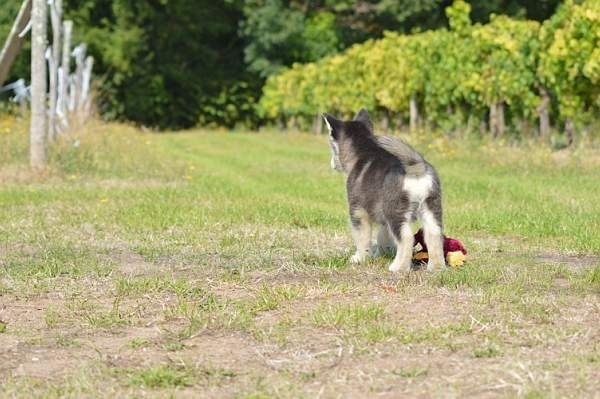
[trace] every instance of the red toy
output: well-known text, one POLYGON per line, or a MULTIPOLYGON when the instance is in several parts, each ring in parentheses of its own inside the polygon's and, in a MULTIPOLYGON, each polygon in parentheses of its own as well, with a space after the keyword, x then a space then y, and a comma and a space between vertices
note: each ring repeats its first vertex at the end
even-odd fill
MULTIPOLYGON (((466 259, 467 250, 459 240, 443 236, 444 241, 443 243, 444 257, 448 265, 452 267, 458 267, 463 265, 466 259)), ((414 235, 415 245, 420 243, 422 249, 413 256, 413 259, 420 262, 427 262, 429 258, 426 245, 425 243, 422 228, 414 235)))
MULTIPOLYGON (((456 239, 450 238, 444 235, 443 237, 444 239, 443 248, 444 246, 444 257, 446 257, 449 252, 455 252, 459 251, 466 255, 467 251, 466 249, 460 241, 456 239)), ((422 228, 414 235, 415 245, 420 243, 423 252, 428 252, 424 239, 423 232, 422 228)))

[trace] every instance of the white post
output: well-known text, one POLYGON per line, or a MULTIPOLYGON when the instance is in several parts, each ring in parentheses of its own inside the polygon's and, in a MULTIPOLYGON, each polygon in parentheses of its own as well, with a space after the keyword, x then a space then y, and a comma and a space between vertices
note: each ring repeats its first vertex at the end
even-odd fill
POLYGON ((91 105, 92 101, 91 90, 91 80, 94 62, 94 58, 92 56, 88 56, 86 59, 84 64, 83 75, 82 92, 81 105, 80 105, 83 119, 84 123, 91 114, 91 105))
POLYGON ((59 110, 59 114, 63 128, 67 128, 69 124, 68 116, 69 92, 70 62, 71 52, 71 41, 73 26, 73 21, 63 21, 63 37, 61 69, 61 76, 59 79, 59 87, 60 85, 58 96, 61 100, 58 105, 59 110), (60 83, 62 80, 62 87, 60 83))
POLYGON ((68 77, 68 79, 66 83, 68 87, 67 112, 68 110, 69 116, 69 120, 71 120, 72 115, 74 112, 76 108, 76 103, 75 99, 76 93, 76 87, 75 76, 76 75, 72 74, 68 77))
POLYGON ((46 91, 47 87, 46 80, 46 69, 45 54, 47 43, 47 5, 46 0, 33 0, 32 13, 32 42, 31 65, 31 119, 30 142, 30 163, 33 168, 43 168, 46 164, 46 91))
POLYGON ((85 43, 80 43, 73 51, 73 55, 75 58, 76 66, 74 84, 75 91, 74 92, 74 105, 75 117, 79 124, 80 128, 82 123, 81 114, 82 106, 83 84, 83 73, 85 65, 85 59, 87 47, 85 43))
POLYGON ((61 54, 60 50, 61 44, 61 30, 62 8, 62 0, 51 0, 50 4, 51 22, 53 35, 52 38, 53 40, 51 54, 49 58, 49 82, 50 86, 49 95, 48 135, 49 139, 53 141, 56 137, 58 127, 56 122, 57 110, 58 106, 57 102, 58 98, 58 71, 61 54))

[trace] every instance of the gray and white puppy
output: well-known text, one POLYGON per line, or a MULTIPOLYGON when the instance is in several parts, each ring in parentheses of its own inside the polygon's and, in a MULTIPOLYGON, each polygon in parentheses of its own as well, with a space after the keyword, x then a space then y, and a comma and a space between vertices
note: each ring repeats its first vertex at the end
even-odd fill
POLYGON ((440 180, 434 168, 418 153, 407 144, 396 138, 374 135, 373 126, 367 113, 363 108, 352 121, 342 121, 328 114, 323 115, 330 134, 330 144, 332 151, 331 167, 347 176, 347 193, 352 233, 357 249, 351 260, 353 262, 361 262, 371 255, 371 230, 373 222, 380 225, 375 256, 380 251, 396 246, 396 255, 388 270, 393 271, 409 271, 411 266, 414 241, 411 223, 418 219, 422 222, 425 240, 429 253, 429 260, 427 268, 430 271, 445 268, 442 235, 442 205, 440 180))

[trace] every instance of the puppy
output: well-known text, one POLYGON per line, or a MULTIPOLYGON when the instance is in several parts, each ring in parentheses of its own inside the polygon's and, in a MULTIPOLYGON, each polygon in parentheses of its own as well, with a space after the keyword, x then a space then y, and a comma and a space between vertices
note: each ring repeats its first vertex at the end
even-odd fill
POLYGON ((352 234, 357 250, 350 261, 361 262, 372 255, 371 240, 371 227, 374 222, 380 226, 375 254, 395 246, 397 254, 388 269, 393 272, 409 271, 411 267, 414 241, 411 223, 418 219, 422 222, 425 240, 429 251, 429 259, 427 270, 432 271, 445 268, 442 238, 442 205, 440 180, 434 168, 419 154, 407 144, 398 139, 387 137, 379 137, 375 135, 368 113, 363 108, 352 121, 342 121, 328 114, 323 115, 328 130, 332 153, 331 164, 332 168, 347 175, 346 186, 352 234))

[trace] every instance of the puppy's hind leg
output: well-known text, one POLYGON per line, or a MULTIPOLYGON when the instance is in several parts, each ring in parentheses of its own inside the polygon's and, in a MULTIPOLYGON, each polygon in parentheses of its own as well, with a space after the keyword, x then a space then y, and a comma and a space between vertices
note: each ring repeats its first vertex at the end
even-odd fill
POLYGON ((390 230, 396 242, 396 255, 392 263, 389 267, 390 272, 406 271, 406 272, 410 271, 412 263, 412 258, 414 242, 414 238, 410 223, 410 218, 406 218, 406 220, 396 224, 394 223, 390 224, 390 230))
POLYGON ((353 263, 359 263, 364 261, 371 253, 371 222, 366 212, 362 209, 358 209, 351 212, 351 225, 352 235, 357 248, 356 253, 352 256, 351 261, 353 263))
POLYGON ((438 218, 426 205, 421 213, 421 218, 423 226, 425 244, 426 244, 428 251, 429 259, 427 267, 428 271, 442 270, 446 268, 444 257, 442 228, 441 223, 441 213, 440 211, 438 218))
POLYGON ((385 254, 390 254, 395 248, 395 244, 392 238, 388 228, 387 224, 382 224, 379 228, 377 239, 377 244, 374 253, 374 257, 382 256, 385 254))

